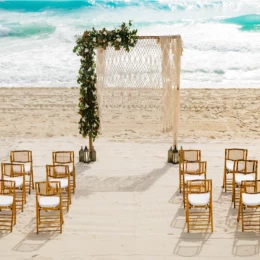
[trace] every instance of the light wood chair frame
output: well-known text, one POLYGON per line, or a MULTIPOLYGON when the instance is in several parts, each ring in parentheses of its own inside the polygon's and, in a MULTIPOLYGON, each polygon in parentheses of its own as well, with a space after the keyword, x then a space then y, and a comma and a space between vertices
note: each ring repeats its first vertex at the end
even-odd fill
POLYGON ((68 185, 67 187, 63 187, 63 185, 60 185, 61 192, 62 196, 62 202, 63 206, 66 206, 66 210, 68 213, 69 209, 69 205, 71 204, 71 186, 70 177, 69 166, 64 164, 60 165, 56 164, 58 165, 46 165, 46 181, 50 182, 53 181, 59 181, 62 179, 68 180, 67 181, 68 185))
POLYGON ((52 185, 47 181, 43 181, 41 182, 37 182, 35 183, 36 193, 36 233, 43 232, 47 232, 58 231, 62 234, 62 226, 64 222, 63 216, 62 199, 61 191, 60 186, 60 182, 58 181, 51 181, 52 185), (41 197, 58 197, 59 199, 59 204, 55 206, 41 206, 39 202, 41 197))
POLYGON ((10 180, 14 181, 16 177, 22 177, 22 185, 18 187, 17 187, 15 183, 16 196, 15 194, 16 203, 15 201, 16 207, 16 211, 20 209, 23 213, 24 207, 24 206, 26 203, 26 192, 25 179, 25 175, 24 164, 20 163, 22 164, 14 163, 16 164, 8 163, 1 163, 1 179, 4 180, 10 180))
POLYGON ((3 230, 7 230, 11 232, 12 232, 13 228, 13 227, 16 223, 16 201, 15 194, 16 196, 15 187, 15 183, 14 181, 4 180, 0 180, 0 197, 2 198, 6 196, 12 197, 12 203, 9 205, 0 205, 0 229, 3 230))
POLYGON ((246 177, 245 178, 243 181, 249 180, 247 181, 252 181, 252 180, 256 181, 258 177, 258 161, 256 160, 238 160, 234 161, 233 175, 232 182, 233 182, 232 187, 232 200, 234 207, 235 208, 238 204, 239 206, 240 194, 240 184, 236 182, 236 174, 242 174, 246 177), (250 178, 249 178, 245 176, 250 175, 250 178), (253 177, 254 179, 251 178, 253 177))
POLYGON ((25 177, 26 175, 25 181, 26 189, 27 189, 29 194, 30 194, 32 189, 34 189, 34 181, 33 164, 32 151, 30 150, 16 150, 10 152, 10 162, 13 163, 28 163, 30 166, 30 170, 28 171, 26 171, 26 166, 25 169, 25 177), (27 181, 27 176, 30 179, 28 180, 27 181))
POLYGON ((72 170, 70 170, 71 178, 70 177, 71 188, 71 192, 74 193, 75 193, 76 183, 76 175, 75 164, 75 160, 74 151, 56 151, 52 152, 52 164, 54 165, 58 164, 59 165, 63 164, 68 165, 72 164, 72 170))
POLYGON ((234 165, 234 161, 239 160, 247 160, 248 152, 248 150, 247 149, 237 148, 229 148, 225 149, 224 167, 223 178, 223 184, 222 188, 223 188, 225 192, 230 191, 232 191, 233 187, 233 174, 232 176, 233 171, 233 167, 228 168, 228 161, 232 161, 234 165), (231 179, 226 178, 231 175, 231 179))
POLYGON ((184 164, 182 166, 183 171, 182 175, 183 193, 183 199, 184 207, 185 209, 186 201, 186 187, 185 176, 188 175, 191 177, 191 180, 196 180, 196 178, 199 174, 205 180, 207 177, 207 162, 205 161, 184 161, 180 163, 184 164))
MULTIPOLYGON (((256 203, 253 205, 247 205, 244 203, 244 199, 243 199, 245 195, 254 196, 258 196, 257 200, 259 201, 260 193, 260 180, 258 179, 259 180, 249 181, 243 181, 241 182, 240 191, 240 196, 238 213, 237 220, 239 222, 241 218, 242 226, 242 232, 250 230, 251 231, 258 231, 259 233, 260 227, 260 222, 259 224, 260 214, 260 203, 256 203)), ((250 199, 253 201, 251 198, 250 199)))
POLYGON ((213 214, 212 191, 212 181, 211 179, 207 179, 205 180, 195 180, 187 181, 186 186, 186 216, 187 230, 188 234, 191 230, 198 231, 208 231, 210 227, 211 234, 213 231, 213 214), (190 196, 194 194, 198 194, 202 195, 207 193, 208 195, 209 193, 209 200, 203 204, 202 202, 200 205, 193 205, 190 203, 189 196, 190 196))
POLYGON ((179 150, 179 192, 181 193, 183 190, 183 171, 182 166, 183 166, 182 162, 184 161, 193 162, 201 161, 201 150, 179 150))

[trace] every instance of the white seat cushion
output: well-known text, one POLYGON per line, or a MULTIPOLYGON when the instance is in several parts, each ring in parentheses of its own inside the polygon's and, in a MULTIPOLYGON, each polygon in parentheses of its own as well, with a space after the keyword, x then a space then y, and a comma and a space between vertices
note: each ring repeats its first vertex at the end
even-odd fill
POLYGON ((191 205, 196 206, 205 206, 209 203, 210 199, 210 193, 208 192, 206 193, 198 193, 188 194, 188 201, 191 205))
POLYGON ((242 203, 247 206, 255 206, 260 205, 260 194, 254 194, 242 193, 242 203))
POLYGON ((226 160, 226 169, 230 171, 233 171, 234 161, 230 160, 226 160))
POLYGON ((186 181, 191 180, 203 180, 204 179, 204 175, 203 174, 199 175, 191 174, 184 174, 184 183, 186 183, 186 181))
POLYGON ((67 188, 68 186, 68 178, 49 178, 50 184, 50 185, 52 188, 56 188, 56 183, 51 183, 51 181, 59 181, 60 183, 60 187, 63 188, 67 188))
MULTIPOLYGON (((14 181, 15 183, 15 187, 17 188, 22 186, 23 184, 23 176, 13 177, 4 176, 4 180, 14 181)), ((5 182, 5 185, 8 187, 12 186, 7 182, 5 182)))
POLYGON ((60 198, 56 196, 48 196, 50 197, 44 196, 38 196, 38 202, 40 207, 45 208, 54 208, 58 206, 60 202, 60 198))
POLYGON ((12 205, 13 203, 13 196, 5 195, 0 195, 0 207, 7 207, 12 205))
POLYGON ((73 171, 73 164, 71 163, 67 164, 69 165, 69 172, 72 173, 73 171))
POLYGON ((24 165, 25 173, 29 173, 31 170, 31 164, 29 163, 24 163, 24 165))
POLYGON ((236 173, 235 176, 235 182, 240 185, 242 181, 251 181, 255 180, 255 174, 244 174, 236 173))

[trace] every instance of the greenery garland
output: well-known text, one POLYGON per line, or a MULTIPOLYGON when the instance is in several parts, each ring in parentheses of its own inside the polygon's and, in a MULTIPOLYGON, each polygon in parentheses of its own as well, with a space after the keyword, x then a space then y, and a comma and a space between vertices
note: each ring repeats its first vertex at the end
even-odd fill
POLYGON ((96 47, 105 49, 109 46, 113 46, 117 50, 123 48, 129 53, 130 47, 134 47, 137 42, 138 37, 137 34, 137 30, 129 30, 133 23, 129 21, 128 25, 123 22, 119 29, 108 31, 104 28, 101 30, 97 30, 94 28, 90 31, 85 31, 82 36, 77 39, 73 52, 80 56, 81 65, 79 70, 79 74, 77 82, 80 84, 79 113, 81 116, 79 123, 79 132, 84 137, 88 136, 94 140, 98 135, 100 122, 98 110, 97 93, 96 85, 97 79, 96 71, 95 52, 96 47))

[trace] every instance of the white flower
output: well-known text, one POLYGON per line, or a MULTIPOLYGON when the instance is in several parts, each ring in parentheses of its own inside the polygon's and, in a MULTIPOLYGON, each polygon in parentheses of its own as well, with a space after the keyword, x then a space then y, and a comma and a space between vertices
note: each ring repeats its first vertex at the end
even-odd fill
POLYGON ((88 71, 91 71, 91 67, 89 67, 88 71))
POLYGON ((107 32, 105 31, 102 33, 105 35, 107 35, 107 32))
POLYGON ((117 41, 120 42, 121 42, 121 38, 117 38, 117 41))
POLYGON ((90 50, 88 48, 85 48, 85 53, 86 53, 90 50))
POLYGON ((135 40, 131 39, 130 43, 133 43, 134 41, 135 40))
POLYGON ((96 78, 92 75, 91 78, 93 80, 96 78))
POLYGON ((93 38, 93 42, 96 42, 96 38, 94 36, 93 38))

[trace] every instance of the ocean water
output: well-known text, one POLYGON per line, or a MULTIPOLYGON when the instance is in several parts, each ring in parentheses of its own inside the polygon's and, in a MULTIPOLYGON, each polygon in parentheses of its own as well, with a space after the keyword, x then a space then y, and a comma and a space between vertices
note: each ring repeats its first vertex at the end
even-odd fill
POLYGON ((72 52, 76 40, 75 36, 82 34, 85 30, 94 27, 98 29, 106 28, 111 29, 118 26, 123 22, 133 21, 132 28, 137 29, 139 35, 161 35, 178 34, 182 36, 184 49, 182 58, 181 81, 181 87, 188 88, 202 88, 207 87, 226 88, 233 87, 238 88, 243 87, 260 88, 260 0, 133 0, 109 0, 61 1, 12 1, 0 0, 0 86, 13 87, 53 87, 67 87, 78 86, 77 82, 78 70, 80 65, 79 58, 72 52))

